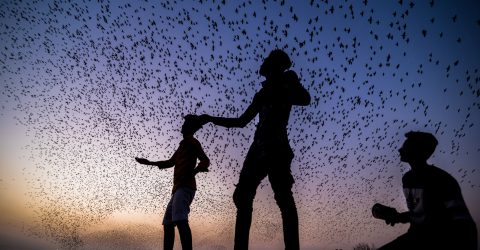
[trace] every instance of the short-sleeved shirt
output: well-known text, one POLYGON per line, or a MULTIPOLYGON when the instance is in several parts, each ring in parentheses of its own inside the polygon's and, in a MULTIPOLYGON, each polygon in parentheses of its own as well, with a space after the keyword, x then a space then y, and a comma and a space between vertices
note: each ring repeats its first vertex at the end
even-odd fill
POLYGON ((473 222, 462 196, 460 187, 455 179, 445 171, 434 166, 427 166, 417 169, 408 171, 402 178, 403 188, 407 204, 410 214, 410 227, 409 232, 415 233, 432 232, 439 231, 445 232, 451 230, 452 223, 459 220, 473 222))
POLYGON ((174 169, 174 176, 172 194, 180 187, 187 187, 193 190, 197 189, 195 177, 194 170, 197 164, 197 159, 201 160, 197 167, 208 167, 209 163, 209 160, 201 146, 198 140, 193 137, 183 138, 178 148, 170 160, 172 160, 175 166, 174 169))

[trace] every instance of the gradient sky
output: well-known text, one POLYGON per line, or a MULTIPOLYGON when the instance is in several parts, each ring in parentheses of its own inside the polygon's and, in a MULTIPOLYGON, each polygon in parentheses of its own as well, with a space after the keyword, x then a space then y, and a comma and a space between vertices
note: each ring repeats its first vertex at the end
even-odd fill
MULTIPOLYGON (((451 173, 460 183, 464 197, 476 222, 480 225, 480 83, 480 1, 348 1, 1 1, 0 6, 0 101, 1 140, 0 151, 0 239, 18 244, 30 243, 37 246, 86 249, 158 249, 162 242, 161 220, 171 192, 173 170, 160 170, 137 164, 134 157, 162 160, 170 157, 181 139, 182 116, 190 113, 237 117, 245 110, 263 80, 256 71, 271 49, 280 48, 289 54, 302 83, 312 96, 312 105, 293 108, 289 125, 289 139, 295 155, 291 168, 295 178, 294 194, 299 212, 302 249, 350 249, 357 243, 382 245, 407 230, 407 225, 388 226, 371 216, 370 208, 377 201, 403 212, 406 208, 400 178, 410 167, 399 161, 398 152, 407 131, 418 130, 434 133, 440 143, 429 162, 451 173)), ((247 150, 253 139, 255 122, 251 122, 245 129, 228 129, 207 125, 196 134, 212 162, 211 171, 197 177, 198 188, 190 217, 195 249, 232 249, 235 208, 231 198, 247 150)), ((252 249, 281 249, 283 240, 280 215, 268 182, 264 181, 259 188, 255 202, 250 244, 252 249)))

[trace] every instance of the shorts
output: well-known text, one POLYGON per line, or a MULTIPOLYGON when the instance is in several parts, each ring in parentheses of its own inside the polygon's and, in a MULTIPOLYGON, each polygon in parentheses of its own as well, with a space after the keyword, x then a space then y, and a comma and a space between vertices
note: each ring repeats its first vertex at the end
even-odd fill
POLYGON ((183 220, 188 220, 188 216, 190 211, 190 206, 194 198, 195 194, 195 190, 185 187, 179 187, 172 196, 167 206, 162 224, 164 225, 175 224, 175 222, 183 220))

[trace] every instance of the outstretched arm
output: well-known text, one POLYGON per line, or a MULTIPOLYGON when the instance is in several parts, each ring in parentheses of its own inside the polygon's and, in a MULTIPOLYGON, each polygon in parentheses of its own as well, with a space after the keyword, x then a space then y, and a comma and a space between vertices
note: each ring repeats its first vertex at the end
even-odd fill
POLYGON ((174 166, 173 157, 170 159, 165 161, 161 161, 153 162, 143 158, 135 158, 136 161, 141 164, 146 165, 151 165, 156 166, 160 169, 169 168, 174 166))
POLYGON ((258 111, 258 104, 257 96, 255 96, 251 104, 241 116, 237 118, 233 118, 215 117, 208 115, 201 115, 200 117, 204 122, 205 123, 211 122, 215 124, 216 125, 226 127, 228 128, 233 127, 244 127, 257 115, 258 111))

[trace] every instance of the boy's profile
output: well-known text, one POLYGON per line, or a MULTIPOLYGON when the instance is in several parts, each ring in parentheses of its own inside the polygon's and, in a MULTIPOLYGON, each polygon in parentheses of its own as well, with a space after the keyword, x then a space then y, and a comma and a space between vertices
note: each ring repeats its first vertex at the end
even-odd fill
POLYGON ((405 135, 407 139, 399 150, 401 161, 408 163, 411 168, 402 178, 404 192, 408 208, 407 212, 399 213, 394 209, 376 203, 372 210, 374 217, 382 219, 392 226, 397 223, 411 223, 408 231, 393 241, 378 249, 380 250, 403 249, 477 249, 477 233, 475 224, 464 201, 459 184, 452 176, 443 170, 427 163, 428 158, 432 155, 438 143, 436 139, 432 134, 423 132, 409 132, 405 135))
POLYGON ((157 166, 159 169, 170 168, 174 166, 174 175, 172 195, 166 209, 163 221, 164 229, 164 250, 173 250, 175 234, 174 227, 177 226, 183 250, 192 250, 192 237, 190 228, 188 222, 188 215, 190 211, 190 204, 192 203, 196 190, 196 186, 195 175, 199 172, 207 172, 210 162, 208 158, 205 154, 198 140, 194 137, 194 133, 200 129, 203 125, 199 120, 197 116, 187 115, 181 130, 184 139, 180 143, 178 148, 169 160, 153 162, 146 159, 138 158, 134 159, 141 164, 157 166), (197 159, 201 161, 197 164, 197 159))

